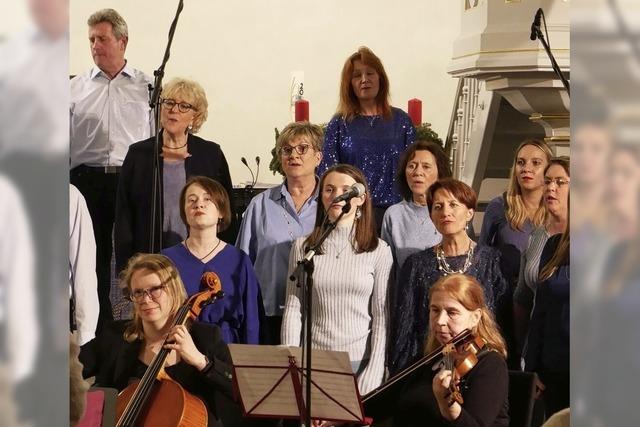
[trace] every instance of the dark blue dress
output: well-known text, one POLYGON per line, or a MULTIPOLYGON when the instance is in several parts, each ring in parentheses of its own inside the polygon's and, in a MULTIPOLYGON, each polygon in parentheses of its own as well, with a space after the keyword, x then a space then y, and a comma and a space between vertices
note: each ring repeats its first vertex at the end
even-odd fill
MULTIPOLYGON (((444 275, 439 269, 436 255, 433 248, 428 249, 411 255, 405 262, 402 268, 392 296, 391 306, 391 326, 388 367, 392 375, 400 371, 422 356, 428 332, 429 318, 429 290, 434 283, 444 275)), ((478 244, 474 251, 472 262, 466 273, 479 281, 485 292, 486 305, 495 313, 504 301, 506 282, 500 270, 500 253, 494 248, 478 244)), ((446 257, 448 264, 455 270, 461 269, 466 260, 466 255, 446 257)))
POLYGON ((221 281, 224 297, 203 309, 199 317, 200 321, 219 325, 222 331, 223 340, 227 343, 258 344, 260 335, 260 312, 264 313, 262 298, 258 281, 249 257, 242 251, 228 244, 212 259, 205 264, 188 251, 184 245, 181 243, 161 251, 174 262, 184 283, 187 292, 189 296, 201 291, 200 282, 203 273, 210 271, 216 273, 221 281))

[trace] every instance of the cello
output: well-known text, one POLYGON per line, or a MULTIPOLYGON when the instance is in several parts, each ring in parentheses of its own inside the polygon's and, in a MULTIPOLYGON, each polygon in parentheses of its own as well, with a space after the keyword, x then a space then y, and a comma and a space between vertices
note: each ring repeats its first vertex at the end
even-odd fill
MULTIPOLYGON (((206 405, 199 399, 185 390, 165 372, 164 367, 165 361, 171 350, 164 347, 166 340, 161 349, 155 356, 141 379, 132 383, 119 393, 117 398, 116 411, 117 427, 131 427, 135 426, 146 427, 196 427, 207 426, 208 416, 206 405)), ((200 283, 205 287, 204 291, 194 294, 180 308, 176 313, 172 327, 186 324, 188 320, 196 319, 204 307, 224 296, 219 278, 214 272, 205 272, 200 283)))

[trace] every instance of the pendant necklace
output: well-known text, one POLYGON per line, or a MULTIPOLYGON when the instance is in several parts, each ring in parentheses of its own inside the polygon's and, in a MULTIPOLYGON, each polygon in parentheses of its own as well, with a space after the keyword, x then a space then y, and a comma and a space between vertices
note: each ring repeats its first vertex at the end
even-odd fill
POLYGON ((188 239, 185 239, 185 246, 190 253, 195 257, 202 261, 212 254, 218 247, 221 243, 221 239, 218 239, 218 243, 214 246, 212 250, 202 257, 198 257, 189 247, 188 243, 188 239))

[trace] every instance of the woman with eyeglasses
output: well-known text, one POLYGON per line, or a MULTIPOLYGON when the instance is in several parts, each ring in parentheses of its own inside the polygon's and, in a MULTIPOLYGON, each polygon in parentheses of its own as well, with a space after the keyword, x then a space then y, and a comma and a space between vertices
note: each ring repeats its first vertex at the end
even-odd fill
POLYGON ((385 211, 390 206, 402 200, 394 186, 396 170, 401 153, 414 142, 415 130, 410 118, 405 112, 390 105, 389 80, 381 60, 369 48, 362 46, 347 58, 342 69, 337 111, 327 126, 323 151, 323 159, 319 169, 321 174, 331 166, 340 163, 356 166, 364 172, 371 190, 371 196, 378 235, 380 232, 385 211))
POLYGON ((537 288, 541 255, 546 242, 551 236, 561 234, 566 230, 569 222, 570 161, 568 157, 552 158, 545 170, 545 190, 543 198, 546 209, 546 216, 543 225, 535 229, 531 234, 528 245, 523 252, 520 264, 520 272, 517 286, 514 293, 514 327, 518 348, 521 349, 527 332, 529 320, 537 288))
POLYGON ((123 390, 133 379, 141 379, 150 363, 163 347, 171 351, 166 359, 165 372, 189 392, 202 400, 207 408, 210 426, 223 424, 232 425, 240 416, 236 404, 232 402, 231 363, 229 351, 217 326, 194 321, 190 326, 173 326, 175 315, 186 299, 186 292, 177 270, 166 256, 154 254, 139 254, 131 259, 122 274, 121 284, 123 291, 133 303, 133 318, 129 320, 120 320, 107 325, 93 340, 82 346, 79 357, 83 365, 83 378, 95 376, 95 385, 123 390))
POLYGON ((323 132, 319 126, 306 122, 294 122, 286 126, 279 135, 276 144, 276 151, 279 156, 281 171, 285 178, 283 183, 256 195, 249 204, 244 214, 235 246, 248 254, 254 266, 263 294, 268 334, 267 343, 274 345, 280 344, 280 334, 285 296, 289 255, 293 242, 296 238, 310 234, 315 220, 318 197, 318 179, 316 171, 322 157, 323 132))
MULTIPOLYGON (((177 202, 181 189, 190 176, 200 175, 209 177, 221 183, 229 194, 233 191, 228 164, 219 144, 195 136, 207 118, 208 104, 204 89, 197 82, 181 78, 174 78, 163 87, 161 104, 159 157, 157 191, 155 195, 155 216, 151 217, 153 207, 154 157, 155 137, 131 145, 124 160, 118 185, 114 234, 114 243, 117 271, 122 271, 130 257, 136 253, 156 252, 181 242, 187 235, 186 227, 180 218, 180 209, 177 202), (152 233, 154 244, 151 248, 150 237, 152 233), (151 234, 152 221, 156 224, 151 234)), ((233 224, 226 233, 221 236, 224 240, 234 239, 233 224)))

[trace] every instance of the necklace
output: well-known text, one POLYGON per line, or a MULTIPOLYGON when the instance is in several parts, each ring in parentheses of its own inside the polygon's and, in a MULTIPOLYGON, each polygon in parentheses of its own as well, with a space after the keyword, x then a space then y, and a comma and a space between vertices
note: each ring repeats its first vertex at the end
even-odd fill
POLYGON ((468 269, 470 267, 474 249, 473 245, 470 243, 465 262, 463 266, 460 270, 453 270, 446 260, 442 244, 439 244, 436 248, 436 255, 440 271, 443 271, 445 276, 449 274, 464 274, 468 269))
POLYGON ((202 257, 198 257, 189 247, 188 243, 188 239, 186 239, 185 242, 185 246, 190 253, 201 261, 208 257, 209 256, 217 249, 221 242, 221 239, 218 239, 218 241, 211 251, 209 251, 206 255, 202 257))
POLYGON ((187 146, 187 142, 186 141, 183 145, 176 147, 171 147, 164 145, 163 144, 163 148, 169 149, 172 150, 177 150, 183 148, 187 146))
POLYGON ((351 245, 351 243, 349 240, 342 248, 338 250, 338 248, 335 244, 334 242, 329 242, 334 248, 337 252, 336 256, 334 257, 337 259, 339 259, 341 255, 347 247, 351 245))
POLYGON ((373 127, 376 121, 379 116, 377 115, 373 115, 375 116, 364 116, 368 122, 371 128, 372 127, 373 127))

